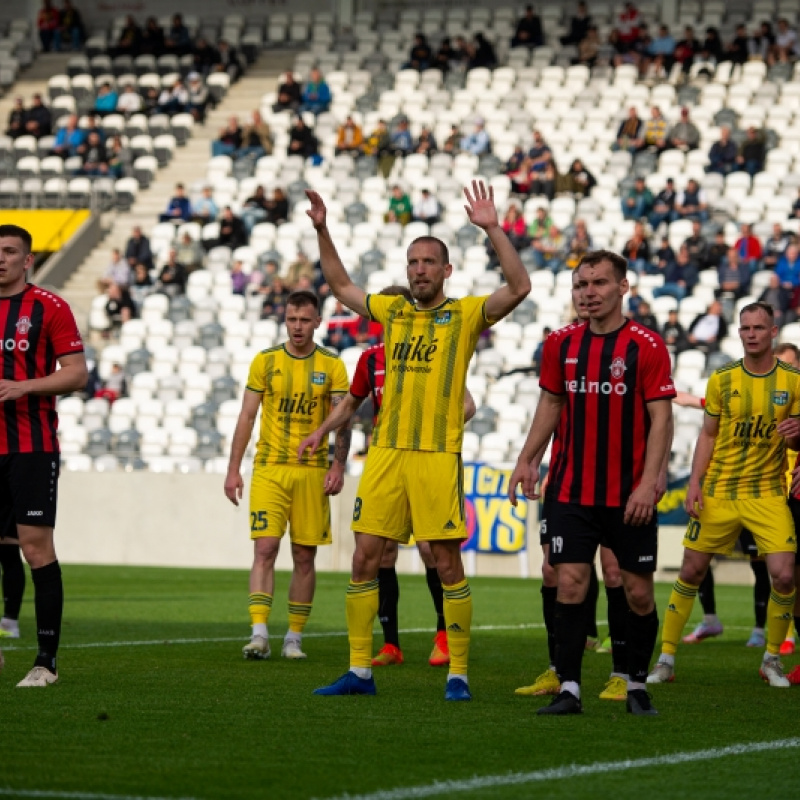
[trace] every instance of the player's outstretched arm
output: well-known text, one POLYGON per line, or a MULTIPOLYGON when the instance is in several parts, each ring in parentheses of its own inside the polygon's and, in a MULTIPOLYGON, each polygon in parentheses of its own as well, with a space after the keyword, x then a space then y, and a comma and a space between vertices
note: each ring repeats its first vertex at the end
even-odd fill
POLYGON ((39 378, 19 381, 0 379, 0 402, 18 399, 26 395, 49 396, 66 394, 84 389, 88 380, 88 371, 84 353, 74 353, 62 357, 58 359, 60 369, 49 375, 39 378))
POLYGON ((489 297, 486 304, 486 316, 492 320, 498 320, 506 316, 527 297, 531 289, 530 279, 517 251, 500 225, 494 198, 492 186, 487 189, 483 181, 472 181, 472 192, 466 186, 464 192, 467 202, 465 209, 471 223, 483 229, 487 235, 498 257, 506 283, 489 297))
POLYGON ((343 304, 362 316, 368 317, 369 313, 366 307, 366 293, 352 282, 339 256, 331 237, 326 221, 327 210, 321 197, 318 193, 307 189, 306 194, 311 204, 311 208, 306 212, 310 219, 317 233, 320 253, 320 261, 324 277, 335 297, 343 304))
POLYGON ((314 454, 324 439, 331 432, 348 423, 352 416, 361 404, 364 398, 357 398, 348 392, 338 403, 332 403, 332 410, 317 430, 313 432, 300 443, 297 455, 301 461, 309 450, 308 457, 314 454))
POLYGON ((701 481, 707 470, 710 463, 719 429, 719 418, 706 414, 703 425, 696 444, 692 462, 692 467, 687 489, 685 504, 687 513, 693 518, 698 518, 699 512, 703 507, 701 481))
POLYGON ((677 391, 675 397, 672 402, 677 405, 684 407, 703 409, 703 399, 687 392, 677 391))
MULTIPOLYGON (((326 475, 324 484, 326 495, 337 495, 343 487, 346 464, 350 448, 352 431, 351 426, 352 413, 338 428, 336 432, 333 461, 326 475)), ((334 408, 345 404, 347 397, 353 397, 349 393, 345 396, 339 395, 332 398, 332 404, 334 408)))
POLYGON ((247 446, 249 442, 262 398, 261 394, 249 390, 245 390, 242 406, 232 440, 228 469, 224 485, 225 496, 237 507, 242 497, 244 484, 241 474, 241 465, 247 446))

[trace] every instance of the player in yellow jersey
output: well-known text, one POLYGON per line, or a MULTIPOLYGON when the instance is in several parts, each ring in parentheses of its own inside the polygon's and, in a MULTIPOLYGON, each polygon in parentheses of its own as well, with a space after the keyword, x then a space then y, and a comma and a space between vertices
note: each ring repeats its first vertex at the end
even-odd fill
POLYGON ((796 450, 800 440, 800 372, 775 358, 771 344, 777 334, 772 307, 759 301, 745 306, 740 313, 739 331, 745 354, 744 358, 713 372, 707 388, 704 423, 695 450, 685 504, 691 518, 684 539, 684 556, 680 574, 670 596, 662 631, 662 654, 646 681, 651 684, 673 681, 676 649, 701 582, 708 569, 713 554, 730 554, 743 526, 752 532, 760 554, 764 554, 773 585, 767 609, 767 641, 760 674, 772 687, 789 687, 778 653, 791 621, 795 595, 794 570, 796 539, 793 520, 786 501, 786 446, 796 450))
POLYGON ((237 507, 244 491, 240 468, 260 407, 261 420, 250 493, 250 528, 255 550, 250 577, 249 605, 252 628, 251 641, 242 648, 245 659, 267 659, 270 655, 268 624, 274 592, 274 565, 288 521, 294 569, 289 589, 289 629, 283 642, 282 655, 293 660, 307 657, 301 647, 302 633, 312 608, 315 586, 315 559, 317 546, 331 544, 329 497, 341 491, 350 441, 349 423, 337 431, 333 464, 329 470, 327 441, 314 454, 297 462, 297 449, 301 440, 321 424, 330 410, 342 400, 350 387, 343 362, 332 352, 316 345, 312 336, 321 323, 318 298, 312 292, 296 291, 287 298, 285 322, 289 338, 284 344, 262 351, 253 359, 237 425, 234 432, 227 476, 224 487, 227 498, 237 507))
POLYGON ((354 506, 355 551, 346 602, 351 670, 331 685, 315 690, 322 695, 376 694, 372 671, 373 623, 378 610, 378 572, 386 540, 408 541, 412 527, 417 540, 429 541, 444 591, 444 612, 451 663, 444 697, 449 700, 471 700, 467 677, 467 666, 473 602, 461 559, 460 544, 466 537, 461 449, 464 421, 464 394, 468 366, 481 332, 511 312, 530 292, 530 279, 518 254, 499 224, 492 191, 481 182, 473 182, 471 192, 465 188, 468 220, 485 231, 498 256, 506 284, 487 297, 446 298, 443 284, 453 271, 445 243, 428 235, 412 241, 407 252, 407 273, 414 304, 404 298, 368 295, 352 282, 339 257, 326 224, 326 207, 317 192, 306 192, 312 205, 308 213, 318 234, 322 272, 337 299, 358 313, 383 324, 386 362, 383 403, 354 506))

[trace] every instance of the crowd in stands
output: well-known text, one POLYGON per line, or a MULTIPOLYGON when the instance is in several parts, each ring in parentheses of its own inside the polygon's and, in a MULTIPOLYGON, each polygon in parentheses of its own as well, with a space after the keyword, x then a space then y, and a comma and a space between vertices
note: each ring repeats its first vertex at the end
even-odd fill
POLYGON ((70 0, 62 0, 62 8, 58 9, 54 7, 52 0, 43 0, 42 7, 37 16, 37 27, 43 51, 58 51, 66 49, 80 50, 86 38, 86 31, 81 13, 70 0))

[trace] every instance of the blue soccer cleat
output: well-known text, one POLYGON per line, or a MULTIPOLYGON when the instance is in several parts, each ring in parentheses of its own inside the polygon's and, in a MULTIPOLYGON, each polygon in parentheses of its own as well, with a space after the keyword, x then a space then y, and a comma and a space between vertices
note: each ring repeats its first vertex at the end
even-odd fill
POLYGON ((366 679, 358 677, 355 673, 350 670, 330 685, 315 689, 313 693, 317 695, 331 696, 346 695, 376 695, 376 689, 375 683, 372 677, 366 679))
POLYGON ((451 701, 470 701, 472 698, 468 685, 465 681, 457 677, 452 677, 447 681, 445 695, 445 699, 451 701))

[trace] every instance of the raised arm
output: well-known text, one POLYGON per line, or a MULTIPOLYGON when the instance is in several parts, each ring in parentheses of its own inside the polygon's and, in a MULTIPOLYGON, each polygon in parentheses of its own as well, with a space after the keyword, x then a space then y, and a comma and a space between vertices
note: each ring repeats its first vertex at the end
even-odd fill
POLYGON ((354 284, 347 272, 339 256, 331 237, 326 221, 327 210, 319 194, 307 189, 306 194, 311 204, 311 208, 306 212, 311 220, 317 233, 322 271, 326 281, 335 297, 343 304, 362 316, 368 317, 369 313, 366 306, 366 293, 354 284))
POLYGON ((506 316, 527 297, 531 289, 530 279, 517 251, 500 225, 494 201, 493 187, 487 189, 483 181, 472 181, 472 195, 467 187, 463 190, 468 203, 465 207, 470 222, 484 230, 498 257, 506 284, 495 291, 486 301, 486 316, 494 322, 506 316))

